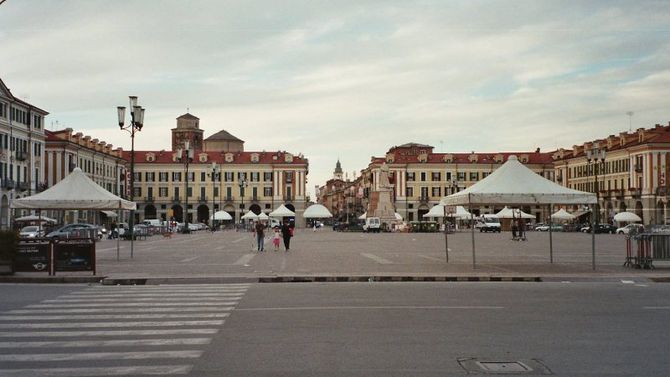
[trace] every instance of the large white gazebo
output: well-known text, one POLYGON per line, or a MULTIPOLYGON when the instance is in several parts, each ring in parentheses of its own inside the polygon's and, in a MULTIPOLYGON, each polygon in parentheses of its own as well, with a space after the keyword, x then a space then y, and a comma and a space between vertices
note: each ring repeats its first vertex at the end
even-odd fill
MULTIPOLYGON (((505 163, 484 179, 462 191, 442 198, 440 203, 446 205, 461 205, 470 207, 472 213, 471 205, 488 205, 495 204, 516 205, 549 205, 551 213, 554 204, 597 204, 596 196, 592 193, 575 190, 557 184, 537 174, 519 162, 516 156, 511 155, 505 163)), ((473 267, 476 266, 475 259, 475 245, 474 226, 472 226, 472 247, 473 267)), ((592 243, 592 265, 595 270, 595 231, 592 243)), ((550 230, 550 262, 553 263, 553 246, 550 230)), ((470 217, 474 223, 474 216, 470 217)))

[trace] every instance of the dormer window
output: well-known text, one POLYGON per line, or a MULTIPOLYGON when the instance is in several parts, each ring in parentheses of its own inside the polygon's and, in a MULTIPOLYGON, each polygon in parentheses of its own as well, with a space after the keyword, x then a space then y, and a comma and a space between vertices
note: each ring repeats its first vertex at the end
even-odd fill
POLYGON ((203 153, 199 154, 199 161, 202 163, 204 163, 208 161, 208 155, 206 153, 203 153))
POLYGON ((386 162, 389 163, 394 163, 395 159, 395 155, 392 153, 387 153, 386 156, 386 162))
POLYGON ((445 154, 443 157, 443 161, 447 163, 452 163, 453 161, 453 155, 451 154, 445 154))
POLYGON ((146 161, 149 162, 155 162, 156 158, 155 154, 153 153, 147 153, 145 157, 146 161))
POLYGON ((418 155, 418 161, 423 163, 427 162, 428 158, 428 155, 426 153, 422 153, 418 155))
POLYGON ((285 162, 290 163, 294 162, 293 161, 293 155, 289 153, 286 153, 285 156, 285 162))
POLYGON ((257 153, 252 153, 251 156, 251 162, 254 163, 258 163, 259 161, 259 154, 257 153))
POLYGON ((494 157, 494 161, 497 163, 502 163, 504 159, 504 156, 501 154, 496 154, 494 157))
POLYGON ((234 157, 233 153, 226 153, 224 157, 225 161, 228 162, 232 162, 234 161, 234 157))
POLYGON ((528 163, 529 161, 529 156, 526 154, 524 154, 519 156, 519 161, 522 163, 528 163))

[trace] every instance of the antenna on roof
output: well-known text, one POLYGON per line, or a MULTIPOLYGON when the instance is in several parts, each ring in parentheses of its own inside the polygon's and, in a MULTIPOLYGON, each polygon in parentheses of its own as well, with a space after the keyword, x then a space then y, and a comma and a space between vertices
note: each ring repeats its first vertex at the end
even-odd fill
POLYGON ((626 113, 629 117, 629 132, 632 132, 632 117, 634 114, 634 112, 633 111, 629 111, 626 113))
POLYGON ((187 108, 187 113, 191 112, 190 111, 190 109, 188 106, 187 108))

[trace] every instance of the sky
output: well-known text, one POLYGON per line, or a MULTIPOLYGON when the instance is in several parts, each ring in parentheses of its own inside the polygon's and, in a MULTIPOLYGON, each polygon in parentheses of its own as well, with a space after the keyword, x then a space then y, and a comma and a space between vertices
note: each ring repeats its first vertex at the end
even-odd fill
POLYGON ((131 137, 118 129, 115 106, 128 106, 128 95, 137 95, 146 112, 143 130, 135 138, 136 150, 170 149, 170 129, 176 127, 176 118, 188 111, 198 117, 207 137, 223 129, 245 141, 245 151, 283 150, 309 158, 308 190, 331 179, 338 158, 349 177, 367 166, 372 156, 383 156, 393 146, 411 142, 433 145, 436 152, 553 151, 632 129, 669 123, 670 117, 670 1, 471 1, 348 0, 320 1, 55 0, 7 0, 0 5, 0 77, 14 95, 50 112, 46 122, 48 130, 69 127, 129 151, 131 137))

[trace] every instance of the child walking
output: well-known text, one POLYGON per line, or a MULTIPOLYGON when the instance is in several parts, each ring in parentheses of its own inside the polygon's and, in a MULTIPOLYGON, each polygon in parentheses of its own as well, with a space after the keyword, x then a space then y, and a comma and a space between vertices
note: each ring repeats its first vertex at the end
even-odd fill
POLYGON ((277 228, 276 226, 274 229, 273 240, 274 250, 276 253, 279 249, 280 243, 280 237, 281 237, 278 226, 277 228))

